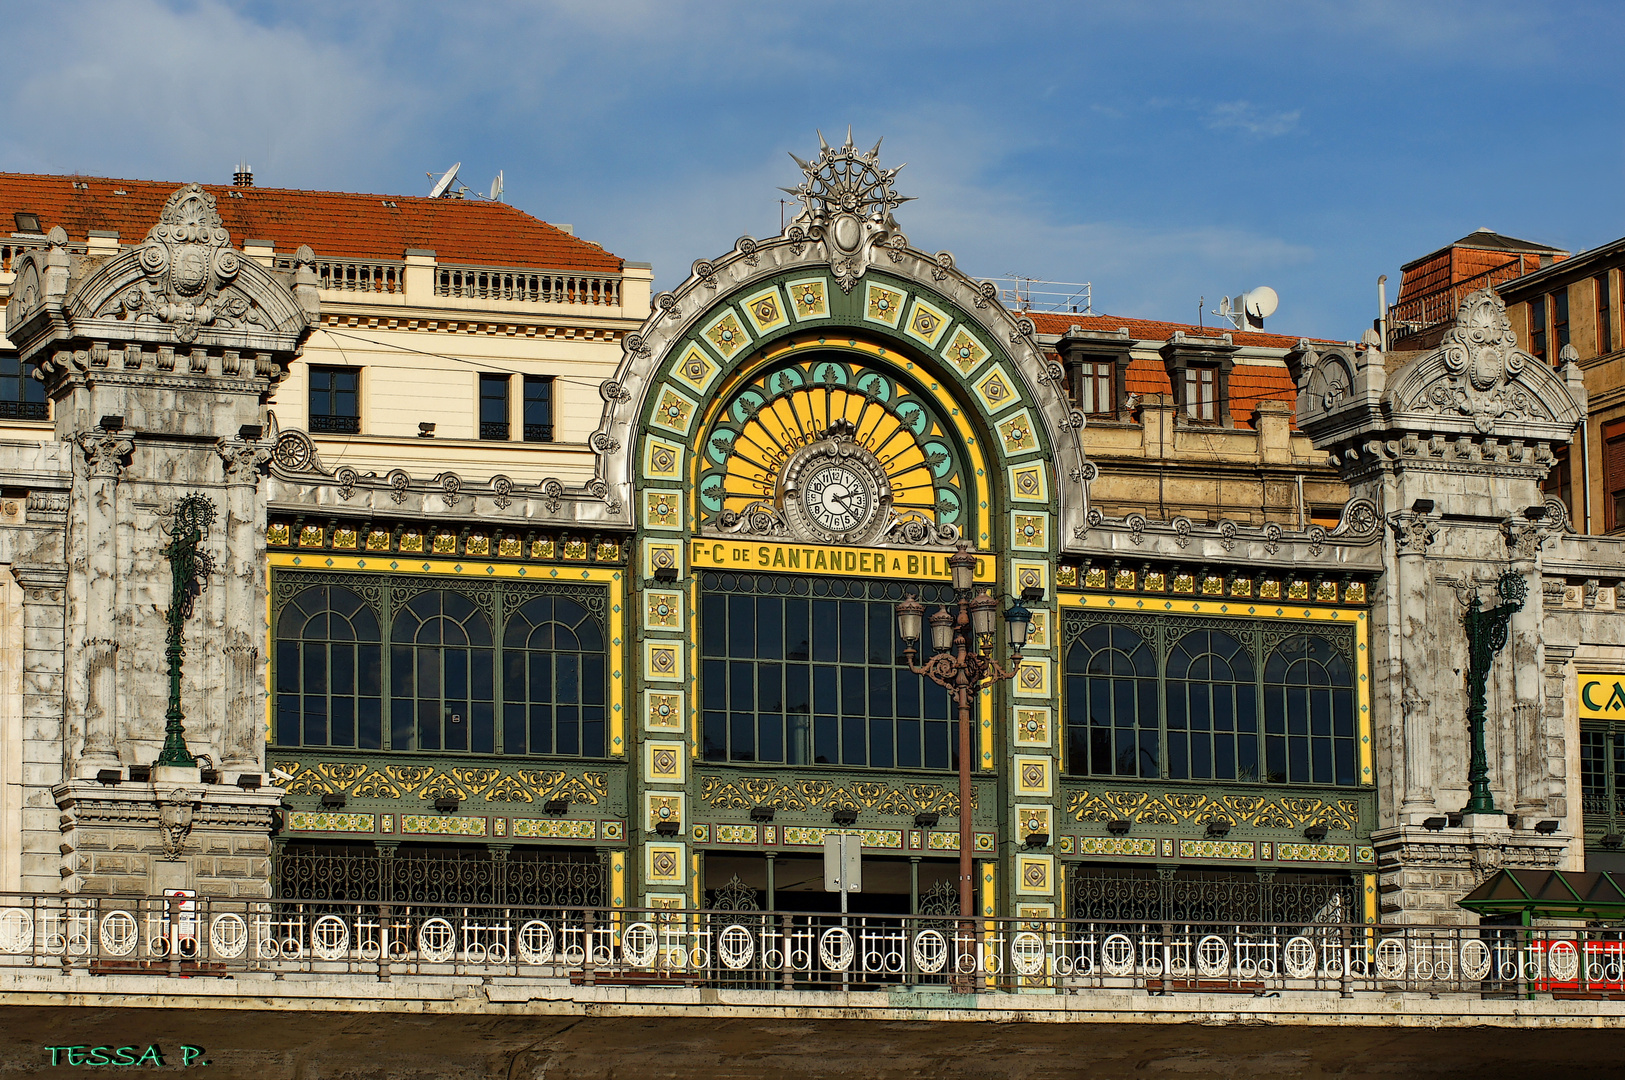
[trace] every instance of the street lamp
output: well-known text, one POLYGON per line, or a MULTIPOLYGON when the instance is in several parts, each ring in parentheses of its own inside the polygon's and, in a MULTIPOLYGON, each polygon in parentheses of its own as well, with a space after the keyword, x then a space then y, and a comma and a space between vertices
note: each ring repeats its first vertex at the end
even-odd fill
POLYGON ((1001 666, 993 657, 998 617, 998 601, 986 588, 973 592, 976 558, 963 543, 948 561, 957 602, 957 617, 943 605, 929 617, 932 654, 916 664, 916 652, 923 630, 924 605, 911 594, 896 606, 899 636, 903 639, 908 667, 948 690, 956 705, 959 728, 959 802, 960 918, 972 920, 972 848, 971 725, 974 700, 982 689, 1015 676, 1028 635, 1032 613, 1017 599, 1003 613, 1010 653, 1008 667, 1001 666))

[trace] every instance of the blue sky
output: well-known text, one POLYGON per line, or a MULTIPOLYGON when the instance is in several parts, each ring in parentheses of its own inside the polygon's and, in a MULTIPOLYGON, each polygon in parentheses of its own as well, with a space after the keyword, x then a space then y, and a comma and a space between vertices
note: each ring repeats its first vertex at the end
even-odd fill
POLYGON ((1282 296, 1272 331, 1355 338, 1376 313, 1375 278, 1414 258, 1482 226, 1577 251, 1625 235, 1621 57, 1625 4, 1366 0, 1269 2, 767 4, 712 2, 411 3, 229 3, 125 1, 10 5, 11 110, 0 140, 0 169, 221 182, 246 157, 262 185, 426 194, 426 173, 462 160, 464 182, 483 191, 498 168, 506 171, 507 201, 635 260, 653 262, 661 287, 679 283, 693 261, 778 230, 781 192, 801 177, 785 151, 812 156, 818 128, 835 142, 850 124, 864 149, 884 135, 883 160, 908 163, 897 185, 912 201, 897 216, 916 247, 951 250, 970 274, 1092 282, 1098 313, 1193 321, 1198 301, 1267 283, 1282 296))

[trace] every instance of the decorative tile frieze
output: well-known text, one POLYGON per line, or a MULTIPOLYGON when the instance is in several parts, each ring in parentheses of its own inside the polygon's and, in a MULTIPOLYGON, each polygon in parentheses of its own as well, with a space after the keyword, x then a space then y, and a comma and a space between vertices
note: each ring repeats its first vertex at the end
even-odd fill
POLYGON ((1052 741, 1052 714, 1049 707, 1021 706, 1015 709, 1013 728, 1015 744, 1019 746, 1044 747, 1050 746, 1052 741))
POLYGON ((787 282, 787 289, 790 299, 792 312, 798 322, 829 318, 828 298, 829 294, 827 279, 813 278, 787 282))
POLYGON ((1040 796, 1049 796, 1052 791, 1052 760, 1047 757, 1012 755, 1012 761, 1016 794, 1021 797, 1040 796))
POLYGON ((645 694, 645 728, 652 731, 682 732, 684 726, 686 711, 684 690, 647 690, 645 694))
POLYGON ((649 741, 644 743, 644 778, 646 783, 659 783, 680 784, 685 782, 687 753, 682 742, 649 741))
POLYGON ((687 847, 682 844, 651 843, 644 846, 645 884, 682 886, 687 880, 687 847))
POLYGON ((654 630, 681 630, 683 625, 683 597, 680 592, 650 589, 644 592, 644 624, 646 628, 654 630))
POLYGON ((904 328, 906 333, 929 348, 934 349, 948 329, 950 318, 945 312, 920 298, 915 298, 904 328))
POLYGON ((488 824, 487 818, 456 815, 425 815, 403 814, 400 818, 400 833, 404 835, 482 837, 487 836, 488 824))
POLYGON ((757 292, 744 299, 740 305, 758 336, 788 325, 789 320, 784 302, 778 288, 774 286, 757 292))
POLYGON ((861 847, 885 850, 900 850, 904 847, 902 830, 874 829, 858 830, 839 828, 787 826, 782 829, 784 844, 788 846, 821 846, 826 835, 854 832, 861 836, 861 847))
POLYGON ((962 376, 968 377, 993 355, 970 330, 962 326, 953 333, 942 352, 942 356, 958 370, 962 376))
POLYGON ((1022 853, 1016 856, 1016 892, 1020 895, 1047 895, 1053 893, 1054 857, 1049 855, 1037 855, 1022 853))
POLYGON ((1347 844, 1314 844, 1280 843, 1275 845, 1277 860, 1288 862, 1330 862, 1345 863, 1350 861, 1351 849, 1347 844))
POLYGON ((1207 859, 1252 860, 1257 857, 1256 844, 1250 841, 1210 840, 1182 840, 1178 842, 1179 857, 1183 859, 1207 859))
POLYGON ((1094 789, 1070 792, 1065 809, 1075 820, 1104 822, 1123 818, 1139 823, 1166 825, 1203 825, 1217 818, 1252 827, 1297 830, 1318 823, 1342 831, 1353 831, 1360 823, 1359 802, 1354 799, 1325 799, 1303 796, 1212 795, 1199 792, 1159 793, 1131 790, 1094 789))
POLYGON ((643 674, 646 681, 663 682, 684 682, 684 642, 679 639, 648 639, 643 642, 643 674))
POLYGON ((766 776, 734 780, 716 776, 706 776, 701 779, 700 799, 711 807, 727 809, 749 809, 760 805, 782 811, 829 810, 844 809, 902 815, 933 811, 944 817, 958 815, 958 795, 954 789, 939 784, 907 783, 899 785, 878 781, 856 781, 842 784, 824 780, 803 780, 781 781, 766 776))
POLYGON ((1081 836, 1075 838, 1076 852, 1081 855, 1103 857, 1156 858, 1158 853, 1158 840, 1146 837, 1110 837, 1081 836))
POLYGON ((376 822, 374 814, 291 811, 286 816, 285 827, 292 832, 372 833, 375 829, 376 822))
POLYGON ((598 838, 598 822, 593 820, 576 820, 557 818, 513 818, 511 822, 511 836, 517 839, 543 839, 594 840, 598 838))
POLYGON ((426 801, 447 797, 466 802, 477 798, 493 803, 538 803, 561 799, 576 804, 597 806, 609 798, 607 774, 601 771, 587 771, 577 774, 561 769, 528 768, 515 765, 487 766, 423 765, 344 761, 314 761, 275 757, 270 766, 294 777, 283 785, 289 795, 343 794, 357 799, 393 799, 414 798, 426 801))

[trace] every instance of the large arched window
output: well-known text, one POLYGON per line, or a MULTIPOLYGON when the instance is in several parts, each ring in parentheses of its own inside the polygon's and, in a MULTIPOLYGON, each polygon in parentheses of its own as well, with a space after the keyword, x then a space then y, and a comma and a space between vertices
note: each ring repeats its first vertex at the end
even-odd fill
POLYGON ((586 608, 566 597, 540 596, 525 603, 507 619, 503 639, 503 753, 560 754, 598 756, 605 755, 606 682, 603 634, 596 620, 586 608))
POLYGON ((1178 779, 1258 780, 1259 776, 1255 667, 1244 645, 1229 634, 1215 630, 1195 630, 1180 637, 1167 656, 1166 673, 1168 777, 1178 779))
POLYGON ((467 597, 449 590, 433 589, 415 595, 395 617, 391 635, 391 738, 394 749, 458 750, 488 753, 495 752, 493 654, 490 624, 467 597))
POLYGON ((1138 633, 1118 623, 1101 623, 1086 628, 1068 651, 1066 667, 1066 710, 1070 771, 1095 775, 1158 777, 1160 773, 1158 737, 1157 668, 1154 651, 1138 633))
POLYGON ((378 620, 356 592, 339 586, 316 586, 298 593, 283 608, 278 619, 276 637, 276 738, 283 745, 331 746, 373 749, 381 748, 381 650, 378 620))
POLYGON ((1356 725, 1353 682, 1349 664, 1327 639, 1310 633, 1287 636, 1272 652, 1266 664, 1264 677, 1266 762, 1269 780, 1276 782, 1354 784, 1356 775, 1356 725))

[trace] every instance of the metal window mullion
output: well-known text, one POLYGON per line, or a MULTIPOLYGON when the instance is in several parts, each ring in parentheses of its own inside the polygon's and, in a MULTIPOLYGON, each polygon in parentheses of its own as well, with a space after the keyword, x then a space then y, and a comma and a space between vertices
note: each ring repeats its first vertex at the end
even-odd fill
MULTIPOLYGON (((1164 780, 1169 779, 1169 734, 1167 722, 1167 686, 1168 682, 1167 671, 1168 655, 1170 648, 1168 625, 1162 620, 1153 620, 1158 691, 1156 696, 1158 715, 1158 756, 1159 760, 1158 777, 1164 780)), ((1187 734, 1189 729, 1189 702, 1186 700, 1187 734)))

